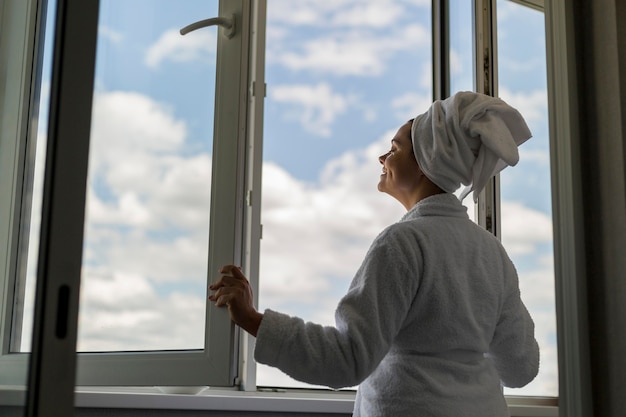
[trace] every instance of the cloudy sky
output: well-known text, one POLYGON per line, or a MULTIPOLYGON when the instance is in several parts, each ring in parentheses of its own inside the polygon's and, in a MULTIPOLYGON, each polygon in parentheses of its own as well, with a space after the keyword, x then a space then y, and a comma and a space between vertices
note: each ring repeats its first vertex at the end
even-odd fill
MULTIPOLYGON (((177 30, 189 23, 217 15, 217 2, 202 0, 181 2, 142 0, 118 2, 102 0, 93 111, 79 337, 79 351, 202 348, 205 310, 215 76, 216 29, 205 29, 181 37, 177 30)), ((333 324, 334 309, 376 234, 403 215, 402 205, 376 190, 380 169, 377 157, 388 149, 390 139, 402 123, 427 109, 431 99, 430 0, 268 0, 262 211, 263 235, 261 250, 259 308, 271 308, 325 324, 333 324)), ((521 164, 502 175, 502 240, 519 270, 522 295, 537 324, 537 335, 543 352, 540 376, 525 389, 508 391, 520 395, 557 395, 556 357, 546 89, 542 14, 504 0, 499 1, 499 95, 524 114, 535 137, 521 147, 521 164)), ((454 89, 472 89, 471 14, 460 7, 452 11, 452 82, 454 89)), ((257 385, 301 386, 273 369, 258 367, 257 385)))

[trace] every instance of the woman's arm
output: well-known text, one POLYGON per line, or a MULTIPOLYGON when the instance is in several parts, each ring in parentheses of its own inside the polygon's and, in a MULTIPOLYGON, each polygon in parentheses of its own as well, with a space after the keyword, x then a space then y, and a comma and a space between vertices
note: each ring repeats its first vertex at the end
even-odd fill
POLYGON ((222 278, 209 288, 217 292, 209 298, 220 306, 228 306, 233 321, 246 325, 250 321, 249 332, 257 335, 255 358, 258 362, 276 367, 299 381, 338 388, 357 385, 373 371, 388 351, 393 341, 403 324, 417 290, 419 273, 414 258, 411 263, 407 257, 407 243, 395 233, 383 233, 374 242, 352 282, 348 292, 339 303, 335 314, 336 326, 323 326, 269 310, 263 316, 252 308, 252 295, 246 280, 236 266, 224 266, 222 278))

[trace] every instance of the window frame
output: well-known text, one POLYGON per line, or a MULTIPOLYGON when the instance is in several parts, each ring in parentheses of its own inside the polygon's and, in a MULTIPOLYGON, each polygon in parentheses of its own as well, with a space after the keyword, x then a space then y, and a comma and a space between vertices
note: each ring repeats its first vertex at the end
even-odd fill
MULTIPOLYGON (((219 29, 217 52, 214 133, 211 194, 211 213, 220 213, 220 216, 210 216, 208 272, 207 282, 216 279, 218 266, 229 263, 240 263, 242 258, 243 230, 244 183, 246 106, 247 101, 248 57, 250 2, 242 0, 219 0, 219 16, 230 16, 234 14, 236 18, 236 34, 230 39, 219 29)), ((239 373, 238 365, 239 333, 229 319, 227 311, 206 303, 205 350, 185 351, 119 352, 105 353, 78 353, 77 385, 172 386, 205 386, 230 387, 235 384, 239 373)))
MULTIPOLYGON (((234 37, 218 36, 218 46, 216 76, 216 112, 214 128, 213 165, 211 195, 211 212, 220 214, 219 218, 211 215, 209 251, 209 274, 206 280, 214 280, 218 265, 229 263, 242 263, 244 191, 245 182, 244 171, 246 146, 248 59, 250 2, 243 0, 221 0, 219 4, 219 15, 225 16, 235 15, 237 31, 234 37)), ((232 387, 239 373, 238 340, 239 333, 229 319, 227 311, 206 303, 205 350, 188 351, 122 352, 100 354, 82 353, 77 355, 77 385, 200 385, 232 387)), ((3 143, 9 150, 6 154, 16 155, 10 162, 1 164, 11 175, 2 177, 11 179, 2 183, 12 197, 2 204, 2 225, 11 238, 1 243, 7 247, 0 248, 6 253, 1 277, 3 318, 1 338, 2 348, 0 383, 11 385, 25 385, 28 354, 12 353, 9 345, 15 281, 19 279, 20 227, 24 226, 20 221, 19 214, 28 203, 23 195, 21 178, 28 174, 24 154, 29 141, 25 132, 30 125, 29 104, 35 102, 31 94, 32 65, 33 43, 32 36, 28 39, 12 40, 10 53, 21 54, 19 59, 2 60, 11 66, 11 76, 21 80, 19 92, 23 97, 13 97, 12 106, 21 113, 8 119, 18 125, 11 134, 3 135, 3 143)), ((94 79, 94 54, 81 54, 79 41, 64 46, 62 59, 67 65, 57 62, 52 65, 61 72, 72 66, 78 75, 94 79)), ((79 231, 80 253, 61 250, 56 254, 68 265, 77 265, 80 270, 82 251, 83 215, 71 219, 71 214, 58 213, 51 225, 66 224, 79 231)), ((89 85, 73 85, 80 90, 63 89, 64 85, 58 86, 60 101, 72 95, 68 102, 77 94, 84 109, 91 109, 93 82, 89 85)), ((7 18, 11 6, 19 6, 29 13, 29 20, 18 21, 32 32, 43 26, 36 23, 36 13, 30 7, 38 1, 24 2, 15 0, 4 4, 2 17, 7 18)), ((57 27, 55 31, 84 24, 93 25, 90 21, 81 21, 81 14, 63 13, 63 28, 57 27)), ((85 192, 66 195, 68 206, 85 207, 85 192)), ((86 173, 78 170, 71 183, 86 182, 86 173)), ((65 143, 57 143, 56 155, 69 151, 65 143)), ((75 122, 85 123, 89 126, 91 115, 90 111, 75 122)), ((77 320, 77 309, 73 310, 70 302, 69 321, 77 320)), ((45 182, 51 181, 52 168, 47 167, 45 182)), ((86 166, 87 160, 77 153, 77 159, 86 166)), ((94 0, 90 3, 97 11, 100 1, 94 0)), ((58 7, 66 6, 65 1, 59 1, 58 7)), ((90 51, 95 54, 95 44, 90 51)))
POLYGON ((23 188, 29 186, 23 174, 23 167, 29 157, 32 157, 33 145, 37 124, 30 124, 31 111, 38 112, 30 106, 36 106, 38 93, 37 89, 31 86, 31 80, 41 68, 41 50, 38 39, 38 30, 44 23, 38 19, 44 5, 42 1, 32 0, 30 1, 8 1, 3 3, 0 12, 0 53, 3 59, 0 60, 0 72, 3 84, 2 97, 0 104, 0 195, 9 196, 0 200, 0 236, 4 236, 0 243, 0 308, 2 312, 0 327, 0 384, 12 384, 25 385, 27 380, 28 357, 21 354, 11 354, 12 335, 10 331, 13 324, 13 304, 15 289, 13 277, 17 276, 18 266, 17 255, 20 248, 20 235, 19 218, 25 214, 21 196, 23 188))
MULTIPOLYGON (((566 24, 572 11, 563 0, 554 0, 545 4, 550 126, 553 192, 553 209, 555 225, 555 262, 557 285, 557 307, 558 337, 561 344, 571 346, 569 350, 559 349, 559 364, 560 398, 550 400, 561 404, 563 413, 571 417, 582 416, 589 404, 589 370, 584 358, 588 354, 581 348, 588 339, 587 329, 580 312, 585 306, 583 299, 585 289, 575 284, 583 280, 584 251, 580 210, 581 197, 577 191, 581 189, 580 168, 575 155, 580 142, 572 116, 576 109, 575 104, 576 91, 572 91, 576 71, 572 53, 567 46, 572 44, 573 35, 566 24)), ((248 201, 241 195, 238 202, 245 206, 244 235, 245 246, 241 256, 253 278, 253 285, 258 285, 258 273, 254 271, 258 254, 254 243, 261 233, 256 210, 260 210, 260 187, 254 173, 260 169, 259 157, 248 148, 260 149, 250 143, 246 144, 248 159, 256 162, 248 166, 246 181, 248 201)), ((256 81, 255 92, 250 100, 260 102, 260 107, 248 114, 248 141, 259 141, 262 125, 262 100, 257 99, 265 92, 262 74, 256 81)), ((255 391, 252 357, 253 339, 244 336, 241 340, 243 354, 239 364, 245 363, 242 384, 245 391, 255 391)), ((11 285, 7 279, 9 268, 10 251, 3 240, 0 244, 0 254, 8 254, 1 262, 0 291, 3 313, 10 307, 11 285)), ((3 314, 3 323, 0 333, 2 352, 0 366, 11 368, 15 362, 15 355, 6 355, 7 337, 5 330, 9 315, 3 314)), ((6 199, 0 206, 0 220, 13 215, 14 207, 9 206, 6 199)), ((79 393, 78 398, 85 405, 99 406, 90 393, 79 393)), ((0 222, 1 232, 7 236, 14 236, 13 222, 0 222)), ((513 415, 553 415, 555 403, 543 411, 531 414, 515 414, 513 408, 513 415)), ((1 166, 2 172, 12 172, 3 161, 1 166)), ((243 134, 241 121, 237 126, 239 139, 243 134)), ((6 18, 6 4, 0 11, 0 17, 6 18)), ((16 60, 6 59, 1 61, 9 65, 16 60)), ((15 167, 19 159, 15 159, 10 167, 15 167)), ((272 393, 272 398, 281 397, 276 393, 272 393)), ((516 399, 507 398, 510 404, 516 399)), ((15 195, 15 190, 11 189, 10 195, 15 195)), ((257 68, 257 76, 263 70, 257 68)), ((6 137, 3 130, 2 141, 6 137)), ((139 393, 135 398, 140 401, 139 393)), ((3 122, 2 129, 7 128, 3 122)), ((106 395, 102 392, 95 395, 106 395)))
POLYGON ((559 402, 562 415, 570 417, 582 417, 592 414, 592 398, 589 341, 588 304, 586 296, 586 263, 583 203, 583 169, 579 158, 582 140, 578 123, 579 111, 576 58, 574 49, 575 37, 573 30, 573 6, 565 0, 553 0, 545 3, 549 122, 551 144, 552 198, 554 226, 554 234, 557 336, 561 347, 558 351, 559 387, 559 402))

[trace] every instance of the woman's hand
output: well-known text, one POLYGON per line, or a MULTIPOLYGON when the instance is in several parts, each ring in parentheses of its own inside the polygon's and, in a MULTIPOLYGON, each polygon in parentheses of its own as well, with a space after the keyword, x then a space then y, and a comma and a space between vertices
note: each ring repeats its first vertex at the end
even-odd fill
POLYGON ((215 303, 216 307, 222 307, 227 306, 232 321, 252 335, 256 337, 263 315, 254 309, 253 298, 253 294, 249 282, 242 272, 240 268, 234 265, 227 265, 220 268, 221 277, 218 281, 209 286, 209 290, 214 291, 208 298, 215 303))

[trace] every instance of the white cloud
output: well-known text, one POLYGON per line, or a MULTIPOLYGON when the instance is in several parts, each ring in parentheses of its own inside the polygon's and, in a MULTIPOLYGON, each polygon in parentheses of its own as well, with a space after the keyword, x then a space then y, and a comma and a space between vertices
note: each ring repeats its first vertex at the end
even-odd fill
POLYGON ((157 102, 146 96, 138 93, 119 91, 96 93, 93 106, 92 135, 94 146, 93 155, 107 162, 115 161, 121 154, 126 155, 135 153, 175 151, 183 141, 187 133, 185 123, 174 118, 173 111, 168 105, 157 102))
POLYGON ((359 36, 352 36, 352 39, 330 37, 315 39, 307 42, 303 45, 301 51, 287 51, 275 57, 277 61, 288 68, 295 70, 310 70, 338 75, 379 75, 384 70, 384 60, 378 53, 379 48, 362 41, 359 36))
POLYGON ((97 93, 94 99, 83 271, 79 348, 83 350, 132 349, 181 349, 203 347, 205 300, 203 294, 183 288, 205 288, 207 279, 208 230, 211 169, 211 158, 206 151, 185 156, 187 129, 184 123, 176 118, 169 107, 138 93, 116 91, 97 93), (169 286, 167 291, 158 290, 163 285, 169 286))
MULTIPOLYGON (((94 98, 90 156, 90 176, 103 181, 116 196, 137 192, 139 196, 159 190, 165 190, 167 175, 174 175, 171 171, 175 169, 188 169, 192 171, 199 171, 197 165, 203 162, 206 166, 208 157, 199 155, 191 159, 194 163, 189 166, 187 158, 181 158, 178 154, 181 150, 187 135, 187 128, 184 122, 177 120, 168 106, 157 102, 139 93, 116 91, 96 94, 94 98)), ((198 179, 198 175, 190 178, 198 179)))
POLYGON ((426 8, 429 9, 432 5, 432 1, 430 0, 402 0, 403 3, 408 4, 414 7, 426 8))
POLYGON ((105 351, 179 349, 202 348, 204 344, 204 315, 205 301, 201 295, 178 292, 172 292, 166 295, 159 295, 151 282, 142 275, 108 271, 107 268, 88 268, 83 269, 83 275, 89 278, 81 280, 81 310, 79 320, 78 351, 105 351))
POLYGON ((550 156, 548 152, 543 150, 533 150, 527 149, 523 146, 519 148, 520 161, 529 162, 533 162, 543 166, 548 167, 550 162, 550 156))
POLYGON ((345 290, 371 242, 383 228, 399 219, 404 211, 401 205, 390 197, 377 191, 377 185, 381 169, 377 157, 384 153, 394 132, 390 131, 383 135, 381 139, 358 151, 346 153, 328 163, 322 171, 318 182, 312 184, 296 180, 280 167, 270 163, 264 164, 262 221, 264 230, 261 245, 261 298, 265 306, 290 308, 289 304, 302 305, 316 305, 322 300, 329 302, 330 313, 343 292, 332 287, 337 285, 345 290))
POLYGON ((303 84, 293 85, 277 85, 269 88, 269 94, 272 100, 283 103, 294 104, 294 108, 286 113, 286 117, 293 118, 300 121, 300 122, 306 130, 316 135, 327 137, 331 135, 331 126, 337 116, 345 112, 352 99, 337 93, 333 92, 331 86, 327 83, 321 82, 315 85, 307 85, 303 84))
POLYGON ((92 143, 90 158, 86 237, 88 262, 99 262, 158 281, 205 280, 211 173, 211 158, 206 151, 186 157, 179 155, 184 149, 187 132, 184 123, 176 119, 167 107, 137 93, 119 92, 98 93, 94 101, 92 143))
POLYGON ((382 74, 394 62, 396 53, 407 51, 415 55, 421 49, 427 50, 430 44, 430 31, 419 24, 417 14, 422 12, 421 8, 430 6, 425 2, 378 0, 346 0, 327 2, 300 0, 298 2, 277 0, 268 5, 268 49, 266 57, 268 65, 278 64, 295 71, 309 71, 341 76, 376 76, 382 74), (307 32, 307 38, 300 40, 298 33, 307 32))
POLYGON ((296 2, 289 0, 274 0, 268 4, 268 21, 280 22, 289 25, 322 25, 328 22, 324 15, 328 9, 334 9, 346 2, 340 0, 333 2, 317 2, 314 0, 303 0, 296 2))
POLYGON ((314 0, 300 0, 297 2, 290 0, 275 0, 268 4, 268 21, 275 22, 291 26, 318 26, 325 27, 329 26, 334 17, 340 14, 342 10, 356 3, 354 0, 337 0, 330 2, 321 2, 314 0))
POLYGON ((525 119, 529 125, 534 122, 547 120, 548 111, 547 106, 547 92, 544 90, 539 90, 519 92, 515 93, 505 87, 501 87, 498 94, 500 98, 519 111, 525 119))
POLYGON ((396 23, 404 12, 404 8, 400 4, 389 1, 379 1, 361 1, 350 5, 333 16, 331 21, 333 26, 356 26, 361 27, 365 26, 379 28, 386 28, 396 23))
POLYGON ((122 33, 111 28, 107 26, 98 25, 98 34, 104 38, 105 38, 114 43, 118 43, 122 41, 124 37, 122 33))
POLYGON ((178 29, 170 29, 162 34, 160 38, 152 45, 147 50, 145 56, 145 62, 148 67, 154 69, 159 67, 161 63, 167 60, 180 63, 198 60, 203 60, 214 59, 217 43, 215 30, 199 30, 191 32, 185 35, 181 35, 178 29))
POLYGON ((374 31, 359 29, 328 33, 322 36, 305 41, 296 49, 290 49, 282 45, 274 45, 268 58, 269 63, 274 61, 293 70, 305 70, 343 76, 376 76, 382 74, 390 63, 393 55, 398 52, 413 50, 420 47, 425 48, 429 46, 430 34, 425 28, 418 24, 410 24, 383 34, 374 31))
POLYGON ((541 244, 552 242, 552 221, 548 214, 530 208, 519 202, 507 201, 502 201, 501 207, 502 227, 502 241, 508 251, 512 256, 516 255, 534 253, 537 249, 537 244, 541 244))
POLYGON ((396 23, 399 18, 407 14, 407 6, 411 8, 430 8, 430 0, 405 0, 401 1, 387 0, 338 0, 322 2, 315 0, 300 0, 296 2, 289 0, 273 0, 268 6, 268 21, 292 26, 302 26, 321 27, 354 26, 388 27, 396 23))
POLYGON ((509 395, 529 395, 558 396, 558 361, 556 339, 555 288, 554 277, 554 265, 553 258, 550 254, 536 257, 536 262, 530 271, 519 271, 519 285, 522 299, 529 310, 535 324, 535 335, 540 347, 540 373, 536 379, 528 385, 520 389, 505 389, 505 393, 509 395))
POLYGON ((431 97, 416 93, 408 92, 403 95, 395 98, 392 102, 391 105, 397 112, 398 117, 400 121, 406 121, 415 117, 427 111, 432 103, 431 97))

